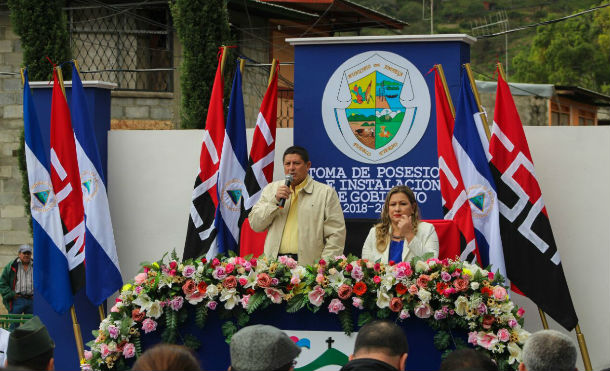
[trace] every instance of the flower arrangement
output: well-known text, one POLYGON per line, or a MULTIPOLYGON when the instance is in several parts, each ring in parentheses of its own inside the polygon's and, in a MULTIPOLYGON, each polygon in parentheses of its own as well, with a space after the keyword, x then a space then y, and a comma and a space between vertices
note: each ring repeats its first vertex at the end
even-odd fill
MULTIPOLYGON (((221 328, 228 342, 238 328, 248 325, 250 314, 273 304, 286 303, 287 312, 295 312, 305 308, 313 312, 324 310, 337 314, 344 331, 349 334, 354 328, 352 310, 359 310, 358 325, 362 325, 375 318, 387 318, 393 316, 399 321, 414 316, 424 319, 436 332, 434 343, 438 349, 448 351, 453 346, 466 346, 450 336, 450 330, 459 329, 468 333, 468 343, 489 353, 501 370, 515 370, 520 362, 521 348, 529 333, 523 329, 523 310, 516 308, 509 298, 501 276, 466 262, 425 257, 406 262, 383 264, 352 257, 339 256, 329 261, 321 260, 313 266, 300 266, 291 257, 281 256, 276 260, 262 256, 258 258, 221 257, 208 261, 204 259, 179 261, 175 254, 169 262, 161 261, 145 265, 133 282, 125 285, 110 312, 94 333, 96 338, 88 344, 91 350, 85 352, 84 366, 102 370, 127 368, 126 359, 136 357, 142 353, 140 335, 162 330, 163 341, 173 343, 177 341, 177 328, 189 317, 188 306, 193 306, 196 324, 203 328, 209 311, 223 312, 228 319, 221 328)), ((182 341, 188 346, 196 348, 200 345, 194 336, 186 336, 182 341)))

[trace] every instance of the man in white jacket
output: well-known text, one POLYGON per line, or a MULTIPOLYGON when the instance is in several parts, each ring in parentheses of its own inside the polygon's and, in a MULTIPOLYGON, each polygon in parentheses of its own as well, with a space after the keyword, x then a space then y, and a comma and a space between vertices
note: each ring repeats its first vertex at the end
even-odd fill
POLYGON ((298 146, 291 146, 283 153, 284 174, 293 176, 289 187, 284 180, 270 183, 263 189, 261 197, 251 210, 249 220, 252 229, 259 232, 268 230, 263 253, 268 257, 275 258, 279 255, 288 255, 297 259, 300 265, 312 265, 318 262, 320 258, 329 259, 343 253, 346 235, 345 222, 341 206, 336 192, 332 187, 314 180, 308 174, 311 164, 306 148, 298 146), (280 206, 281 200, 285 200, 284 207, 280 206))

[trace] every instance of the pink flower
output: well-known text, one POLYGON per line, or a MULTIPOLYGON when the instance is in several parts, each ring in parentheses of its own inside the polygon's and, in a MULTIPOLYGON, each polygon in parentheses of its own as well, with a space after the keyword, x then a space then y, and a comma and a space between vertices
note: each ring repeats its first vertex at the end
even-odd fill
POLYGON ((402 300, 401 299, 397 297, 393 297, 390 301, 389 306, 390 310, 391 310, 394 312, 399 312, 402 310, 403 304, 402 300))
POLYGON ((310 303, 318 307, 321 306, 324 300, 324 296, 325 294, 324 289, 320 286, 318 285, 314 287, 314 289, 310 292, 309 292, 308 296, 310 303))
POLYGON ((244 309, 247 309, 250 297, 252 296, 250 295, 243 295, 242 299, 240 299, 240 303, 244 309))
POLYGON ((402 278, 411 276, 412 274, 413 273, 409 262, 399 262, 395 267, 395 272, 394 274, 397 279, 401 279, 402 278))
POLYGON ((324 259, 320 259, 318 263, 320 266, 324 266, 326 265, 326 261, 324 259))
POLYGON ((141 286, 136 286, 134 290, 136 294, 140 294, 143 289, 143 287, 141 286))
POLYGON ((220 260, 218 258, 214 258, 211 263, 211 266, 214 268, 220 264, 220 260))
POLYGON ((339 256, 335 256, 335 261, 344 260, 345 260, 348 258, 344 255, 337 255, 339 256))
POLYGON ((120 333, 119 328, 114 325, 109 325, 108 328, 109 336, 114 339, 117 339, 120 333))
POLYGON ((242 265, 245 270, 249 272, 252 268, 252 264, 248 261, 245 261, 243 265, 242 265))
POLYGON ((519 317, 523 317, 523 316, 525 312, 526 311, 522 308, 519 308, 517 312, 517 314, 519 317))
POLYGON ((195 274, 196 270, 195 266, 191 265, 185 265, 183 269, 183 276, 189 278, 193 276, 195 274))
POLYGON ((361 298, 356 297, 352 297, 352 305, 357 308, 359 309, 363 309, 363 302, 361 298))
POLYGON ((419 290, 417 286, 416 285, 412 285, 408 288, 408 292, 412 295, 416 295, 417 294, 419 290))
POLYGON ((114 313, 118 313, 119 312, 119 308, 118 307, 116 303, 115 306, 114 304, 110 311, 114 313))
POLYGON ((251 260, 250 258, 250 263, 252 267, 256 267, 257 265, 257 260, 256 258, 252 258, 251 260))
POLYGON ((451 275, 447 272, 443 271, 441 274, 441 279, 446 282, 451 280, 451 275))
POLYGON ((512 319, 511 318, 508 322, 509 327, 513 328, 517 327, 518 323, 516 320, 512 319))
POLYGON ((506 298, 507 294, 507 292, 505 288, 501 286, 495 286, 493 289, 493 295, 496 300, 503 300, 506 298))
POLYGON ((359 265, 355 265, 351 264, 353 265, 349 265, 353 267, 353 268, 351 272, 351 277, 358 281, 362 280, 364 276, 364 274, 361 267, 359 265))
POLYGON ((171 261, 169 264, 170 269, 176 269, 177 265, 178 265, 176 261, 171 261))
POLYGON ((444 311, 440 310, 438 310, 434 312, 434 316, 435 320, 439 320, 443 319, 447 317, 447 315, 444 311))
POLYGON ((448 287, 450 288, 445 289, 443 293, 444 296, 448 297, 452 294, 456 293, 458 291, 454 288, 452 287, 448 287))
POLYGON ((402 309, 399 315, 399 317, 402 321, 403 320, 410 317, 410 315, 408 311, 409 310, 402 309))
POLYGON ((478 341, 478 333, 475 331, 468 333, 468 343, 470 344, 477 345, 478 341))
POLYGON ((141 285, 143 283, 147 280, 147 273, 140 273, 135 276, 134 280, 137 285, 141 285))
POLYGON ((273 303, 278 304, 282 302, 282 291, 274 288, 266 288, 265 291, 267 297, 270 298, 273 303))
POLYGON ((376 284, 379 284, 381 282, 381 278, 379 276, 375 275, 373 278, 373 282, 376 284))
POLYGON ((507 329, 503 328, 499 330, 497 334, 498 339, 503 342, 508 342, 510 339, 510 333, 507 329))
POLYGON ((344 284, 338 288, 337 293, 340 299, 344 300, 349 298, 351 296, 352 292, 352 287, 348 285, 344 284))
POLYGON ((300 277, 298 276, 292 276, 290 282, 290 284, 294 285, 298 285, 301 281, 300 277))
POLYGON ((233 264, 229 263, 225 265, 225 270, 229 275, 232 271, 233 273, 234 268, 235 268, 233 264))
POLYGON ((380 269, 380 263, 375 263, 373 268, 374 270, 374 271, 378 272, 380 269))
POLYGON ((227 273, 224 267, 220 266, 217 266, 214 270, 212 276, 216 279, 221 280, 227 277, 227 273))
POLYGON ((432 308, 426 303, 420 303, 419 305, 414 308, 414 312, 417 317, 420 318, 429 318, 432 314, 432 308))
POLYGON ((123 354, 125 358, 131 358, 135 356, 135 345, 132 343, 128 343, 124 346, 123 350, 123 354))
POLYGON ((211 310, 215 310, 217 306, 217 302, 215 301, 210 301, 209 303, 208 301, 207 307, 211 310))
POLYGON ((247 278, 243 277, 239 278, 239 284, 242 286, 246 285, 248 282, 247 278))
POLYGON ((111 352, 109 349, 107 344, 103 343, 102 343, 100 347, 100 351, 101 355, 102 358, 106 358, 111 352))
POLYGON ((189 295, 186 296, 186 300, 192 305, 196 305, 197 304, 203 300, 205 296, 204 294, 197 290, 193 294, 189 295))
POLYGON ((266 273, 261 273, 257 275, 257 285, 263 288, 269 287, 272 283, 272 280, 270 276, 266 273))
POLYGON ((243 266, 246 262, 246 260, 244 258, 240 257, 235 257, 235 264, 243 266))
POLYGON ((493 280, 495 276, 496 275, 492 272, 488 272, 488 278, 490 281, 494 281, 493 280))
POLYGON ((329 312, 332 313, 338 314, 341 311, 345 309, 345 307, 341 301, 341 300, 336 298, 332 300, 331 301, 328 307, 329 312))
POLYGON ((235 288, 237 285, 237 280, 235 276, 231 275, 227 277, 226 278, 222 283, 224 287, 228 289, 235 288))
POLYGON ((488 311, 488 309, 485 303, 480 303, 478 307, 477 308, 477 312, 478 310, 479 314, 486 314, 488 311))
POLYGON ((186 295, 190 295, 196 291, 197 291, 197 286, 195 283, 192 279, 188 279, 182 287, 182 289, 185 294, 186 295))
POLYGON ((316 277, 316 283, 321 284, 324 282, 324 275, 322 274, 318 274, 316 277))
POLYGON ((271 285, 273 286, 277 286, 279 283, 279 279, 278 279, 274 277, 274 278, 271 279, 271 285))
POLYGON ((477 344, 489 350, 491 350, 498 342, 498 340, 496 336, 492 333, 479 332, 478 336, 477 337, 477 344))
POLYGON ((86 360, 91 360, 93 356, 93 355, 92 351, 86 350, 84 352, 84 356, 86 360))
POLYGON ((169 303, 170 307, 175 311, 177 311, 181 309, 183 305, 184 299, 182 296, 175 296, 169 303))
POLYGON ((156 330, 157 325, 156 321, 150 318, 146 318, 142 323, 142 329, 145 333, 149 333, 156 330))
POLYGON ((280 256, 278 259, 278 261, 282 264, 286 265, 289 269, 293 269, 299 264, 294 259, 287 256, 280 256))

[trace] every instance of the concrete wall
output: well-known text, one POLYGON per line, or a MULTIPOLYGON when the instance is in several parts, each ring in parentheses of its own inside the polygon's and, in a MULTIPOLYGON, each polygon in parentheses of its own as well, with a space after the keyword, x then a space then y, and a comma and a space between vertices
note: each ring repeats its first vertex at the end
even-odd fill
MULTIPOLYGON (((21 195, 22 182, 17 159, 17 151, 19 147, 20 135, 23 127, 22 88, 21 78, 19 72, 23 60, 20 39, 11 29, 8 12, 1 12, 0 17, 0 72, 17 73, 13 75, 0 75, 0 266, 2 267, 17 256, 17 246, 24 243, 32 243, 32 240, 25 212, 24 202, 21 195)), ((0 313, 5 313, 2 305, 0 305, 0 313)))
MULTIPOLYGON (((582 330, 586 337, 594 369, 610 366, 610 319, 607 315, 607 309, 610 305, 610 235, 608 209, 610 205, 610 195, 607 190, 610 179, 610 169, 602 159, 610 159, 610 127, 525 127, 537 173, 547 207, 582 330)), ((109 198, 120 262, 125 280, 131 279, 138 271, 140 262, 158 260, 164 253, 175 249, 181 256, 185 237, 191 193, 197 171, 202 131, 111 131, 109 138, 109 198)), ((281 153, 292 141, 292 129, 278 129, 278 139, 276 147, 275 179, 281 179, 281 153)), ((514 294, 512 298, 526 309, 526 328, 532 332, 541 328, 537 310, 529 301, 514 294)), ((551 328, 560 328, 551 320, 551 328)), ((585 369, 580 362, 579 369, 585 369)))
MULTIPOLYGON (((534 96, 515 96, 513 98, 523 125, 528 126, 547 126, 549 118, 548 113, 549 103, 548 99, 534 96)), ((487 113, 490 126, 492 124, 495 104, 495 93, 481 93, 480 95, 482 104, 487 113)))

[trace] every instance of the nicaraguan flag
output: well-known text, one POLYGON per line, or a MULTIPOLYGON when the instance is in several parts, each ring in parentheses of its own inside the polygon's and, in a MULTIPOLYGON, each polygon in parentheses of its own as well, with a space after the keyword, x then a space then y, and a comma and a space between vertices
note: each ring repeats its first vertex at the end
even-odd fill
POLYGON ((499 223, 499 214, 496 188, 488 162, 488 141, 483 129, 482 122, 467 74, 463 71, 460 94, 456 112, 455 122, 452 142, 471 210, 477 243, 483 267, 491 264, 493 272, 498 271, 507 278, 502 247, 499 223))
POLYGON ((33 229, 34 253, 36 260, 34 267, 34 285, 36 294, 40 294, 58 314, 63 314, 71 307, 73 300, 69 269, 64 242, 64 237, 58 203, 52 184, 50 175, 49 144, 45 143, 43 134, 38 120, 29 86, 27 70, 24 74, 25 80, 23 98, 23 107, 25 143, 25 151, 29 186, 31 198, 31 210, 33 229))
POLYGON ((235 73, 230 100, 220 163, 217 186, 218 196, 218 209, 216 214, 215 223, 217 231, 217 243, 211 247, 207 254, 208 259, 212 258, 218 253, 224 253, 238 250, 240 231, 240 218, 242 214, 242 205, 248 197, 244 182, 248 162, 244 108, 242 90, 241 72, 238 67, 235 73))
POLYGON ((101 157, 95 137, 94 130, 88 108, 84 89, 77 68, 73 64, 72 79, 71 114, 73 128, 76 140, 77 155, 82 187, 86 226, 85 249, 86 271, 86 295, 94 305, 99 305, 122 286, 122 281, 109 209, 107 194, 105 186, 106 182, 102 167, 101 157))

